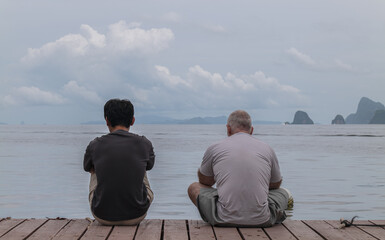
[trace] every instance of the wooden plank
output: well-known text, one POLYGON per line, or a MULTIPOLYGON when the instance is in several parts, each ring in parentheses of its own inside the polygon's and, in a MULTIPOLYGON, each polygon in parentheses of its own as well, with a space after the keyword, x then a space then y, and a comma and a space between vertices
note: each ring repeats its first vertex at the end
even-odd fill
POLYGON ((94 221, 88 226, 87 230, 81 239, 84 240, 103 240, 107 239, 108 236, 112 230, 112 226, 107 226, 101 225, 98 221, 94 221))
POLYGON ((269 238, 265 233, 262 228, 239 228, 239 230, 245 240, 252 240, 269 239, 269 238))
MULTIPOLYGON (((385 229, 384 229, 380 227, 362 226, 358 226, 358 228, 366 232, 371 235, 380 240, 385 240, 385 229)), ((355 224, 369 224, 375 226, 375 224, 369 221, 359 220, 358 221, 354 221, 355 224)))
POLYGON ((52 219, 47 222, 29 237, 28 240, 33 240, 50 239, 54 236, 67 224, 68 224, 69 220, 54 220, 52 219))
POLYGON ((14 240, 19 239, 24 239, 30 235, 37 229, 47 221, 46 219, 27 219, 19 225, 14 228, 2 237, 1 239, 10 239, 14 240))
POLYGON ((297 239, 302 240, 300 239, 305 239, 322 240, 323 238, 306 225, 301 221, 297 220, 287 220, 283 222, 283 224, 297 239))
POLYGON ((353 239, 360 239, 353 236, 352 236, 345 231, 340 231, 340 229, 337 229, 333 227, 324 221, 322 220, 307 220, 303 222, 310 227, 319 234, 321 235, 326 239, 340 240, 353 239))
POLYGON ((138 225, 134 225, 136 226, 114 226, 114 227, 109 237, 108 236, 108 240, 112 240, 127 239, 127 240, 134 239, 134 238, 138 225))
POLYGON ((295 240, 296 238, 281 224, 277 224, 273 226, 268 228, 264 228, 265 231, 268 236, 273 240, 277 239, 278 240, 295 240))
POLYGON ((152 220, 144 219, 140 224, 138 228, 135 240, 142 240, 140 239, 147 240, 160 240, 162 231, 162 225, 163 221, 158 219, 150 219, 152 220))
POLYGON ((193 240, 202 240, 215 239, 215 238, 212 227, 208 224, 201 220, 190 220, 188 221, 189 227, 189 231, 190 239, 193 240))
MULTIPOLYGON (((347 234, 357 239, 364 240, 375 240, 375 238, 371 236, 357 227, 351 226, 352 227, 339 229, 339 231, 347 234)), ((337 228, 340 226, 340 221, 334 220, 327 220, 326 222, 332 226, 332 227, 337 228)))
POLYGON ((385 220, 371 220, 369 221, 377 225, 385 225, 385 220))
POLYGON ((163 239, 166 240, 188 240, 188 235, 186 223, 186 220, 164 220, 164 234, 163 239))
POLYGON ((18 225, 25 220, 23 219, 6 219, 0 222, 0 237, 4 235, 18 225))
POLYGON ((85 219, 73 219, 62 229, 54 236, 53 240, 68 240, 79 239, 83 234, 84 233, 91 222, 85 219))
POLYGON ((240 240, 242 239, 237 229, 238 228, 220 227, 214 227, 213 229, 217 240, 240 240))

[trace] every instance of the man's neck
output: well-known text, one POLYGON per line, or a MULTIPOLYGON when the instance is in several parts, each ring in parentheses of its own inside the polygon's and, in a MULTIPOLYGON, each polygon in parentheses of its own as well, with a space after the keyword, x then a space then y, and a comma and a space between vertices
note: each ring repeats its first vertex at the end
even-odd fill
POLYGON ((110 133, 114 132, 118 130, 130 131, 128 130, 130 129, 128 126, 128 128, 124 126, 120 125, 117 125, 113 127, 108 126, 110 133))

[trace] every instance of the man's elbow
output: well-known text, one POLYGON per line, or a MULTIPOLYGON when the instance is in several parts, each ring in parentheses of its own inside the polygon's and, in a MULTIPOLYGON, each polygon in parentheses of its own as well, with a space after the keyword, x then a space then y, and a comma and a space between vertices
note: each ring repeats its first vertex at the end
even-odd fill
POLYGON ((280 188, 281 182, 282 184, 282 179, 278 182, 274 183, 270 183, 269 186, 269 190, 276 189, 280 188))
POLYGON ((198 177, 199 183, 210 187, 214 185, 215 183, 215 181, 214 177, 208 176, 203 175, 198 169, 198 177))
POLYGON ((199 179, 199 183, 200 183, 209 187, 211 187, 215 184, 215 180, 210 180, 212 179, 208 180, 208 179, 203 180, 199 179))

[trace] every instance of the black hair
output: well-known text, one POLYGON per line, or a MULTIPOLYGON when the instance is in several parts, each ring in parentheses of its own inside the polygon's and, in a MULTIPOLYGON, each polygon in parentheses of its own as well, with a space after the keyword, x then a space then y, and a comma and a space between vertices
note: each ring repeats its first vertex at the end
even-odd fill
POLYGON ((116 127, 114 126, 121 125, 127 127, 127 128, 131 126, 133 120, 134 112, 134 107, 130 100, 124 99, 109 99, 104 106, 104 116, 109 122, 111 126, 112 127, 116 127))

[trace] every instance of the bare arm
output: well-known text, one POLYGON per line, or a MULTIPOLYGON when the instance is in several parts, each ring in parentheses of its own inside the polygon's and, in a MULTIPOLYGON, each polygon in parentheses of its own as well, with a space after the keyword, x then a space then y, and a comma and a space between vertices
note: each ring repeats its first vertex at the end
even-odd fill
POLYGON ((278 182, 274 183, 270 183, 269 188, 269 190, 273 189, 277 189, 280 188, 281 182, 282 184, 282 179, 278 182))
POLYGON ((199 169, 198 170, 198 175, 199 183, 201 183, 202 184, 210 187, 214 185, 215 183, 214 177, 212 176, 206 176, 201 173, 199 169))

